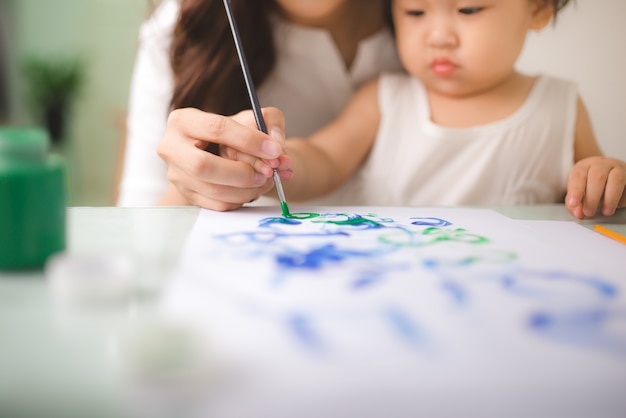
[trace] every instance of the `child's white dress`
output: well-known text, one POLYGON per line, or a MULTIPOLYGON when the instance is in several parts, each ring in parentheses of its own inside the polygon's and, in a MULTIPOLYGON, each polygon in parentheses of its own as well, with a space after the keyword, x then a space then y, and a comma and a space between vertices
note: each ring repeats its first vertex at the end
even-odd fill
POLYGON ((380 77, 379 98, 381 122, 375 143, 361 170, 336 195, 340 195, 344 204, 360 205, 507 205, 545 203, 555 203, 563 200, 569 173, 573 165, 574 134, 577 108, 577 87, 571 82, 546 76, 538 77, 526 101, 514 114, 497 122, 465 129, 447 128, 431 122, 429 105, 423 85, 417 80, 404 74, 386 74, 380 77))

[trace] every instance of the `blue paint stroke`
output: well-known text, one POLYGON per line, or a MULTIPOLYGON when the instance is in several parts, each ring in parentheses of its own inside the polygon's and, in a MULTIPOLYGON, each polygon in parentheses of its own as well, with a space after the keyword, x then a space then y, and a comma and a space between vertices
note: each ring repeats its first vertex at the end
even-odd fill
POLYGON ((496 264, 508 264, 516 260, 519 257, 515 253, 497 250, 482 249, 481 253, 465 256, 453 258, 444 258, 440 257, 434 258, 425 258, 422 262, 423 267, 434 271, 446 268, 467 268, 465 267, 481 264, 487 264, 491 265, 496 264))
POLYGON ((316 270, 328 264, 340 262, 352 258, 368 258, 380 253, 379 251, 361 251, 338 248, 335 244, 328 244, 314 248, 308 251, 290 250, 288 253, 276 254, 276 263, 283 268, 292 269, 305 269, 316 270))
POLYGON ((410 223, 413 225, 420 226, 445 227, 453 224, 451 222, 440 218, 430 217, 412 217, 411 220, 415 219, 415 221, 410 223))
POLYGON ((372 214, 363 216, 357 214, 335 213, 326 213, 312 219, 308 222, 330 225, 340 228, 333 230, 322 229, 318 232, 295 233, 284 231, 274 227, 283 226, 295 226, 302 225, 304 222, 298 219, 283 217, 267 217, 259 220, 259 227, 265 229, 262 231, 252 231, 215 235, 215 238, 229 244, 234 244, 239 245, 246 242, 266 243, 271 243, 279 239, 295 237, 314 237, 325 238, 331 236, 349 236, 351 230, 365 230, 370 229, 393 228, 407 229, 405 227, 394 224, 394 220, 387 218, 370 219, 377 216, 372 214), (386 222, 395 225, 385 225, 386 222))
POLYGON ((302 233, 292 233, 270 230, 264 231, 240 232, 219 235, 215 235, 214 238, 227 244, 236 245, 240 245, 245 242, 258 243, 271 243, 283 238, 304 237, 321 237, 325 238, 331 236, 350 236, 346 233, 341 231, 326 231, 302 233))
POLYGON ((423 260, 422 263, 423 267, 432 270, 440 270, 440 269, 453 267, 454 268, 471 266, 481 260, 477 257, 464 257, 462 258, 449 260, 445 260, 434 258, 428 258, 423 260))
POLYGON ((269 217, 259 220, 259 226, 265 228, 269 228, 276 224, 285 225, 299 225, 303 223, 298 220, 290 218, 280 217, 269 217))
POLYGON ((302 346, 312 352, 320 353, 323 349, 323 345, 320 337, 313 329, 310 318, 302 314, 297 313, 290 315, 287 319, 288 328, 302 346))
POLYGON ((479 259, 475 257, 467 257, 457 260, 446 260, 444 261, 433 258, 426 259, 422 261, 423 268, 430 270, 435 274, 442 278, 441 288, 452 297, 453 302, 458 305, 464 305, 468 300, 468 295, 465 289, 461 284, 454 280, 449 278, 446 272, 446 267, 463 267, 474 264, 479 259))
POLYGON ((444 291, 451 296, 453 301, 458 305, 463 305, 469 300, 468 294, 464 287, 458 283, 449 279, 447 279, 442 282, 441 286, 444 291))
POLYGON ((285 284, 288 278, 288 275, 286 270, 279 270, 271 281, 271 285, 270 287, 274 289, 278 289, 280 287, 284 284, 285 284))
MULTIPOLYGON (((604 326, 611 321, 626 321, 626 310, 597 309, 576 310, 563 313, 557 313, 542 311, 531 314, 528 321, 528 326, 534 331, 545 337, 558 342, 600 350, 626 358, 626 336, 622 334, 612 333, 610 327, 604 326)), ((624 327, 615 327, 619 329, 624 327)))
POLYGON ((379 269, 372 271, 363 271, 359 272, 358 276, 352 283, 351 287, 355 290, 361 290, 369 288, 379 284, 384 281, 384 276, 389 272, 385 269, 379 269))
POLYGON ((504 288, 513 293, 523 296, 536 298, 545 297, 554 292, 541 289, 541 282, 531 282, 528 278, 536 278, 547 281, 558 282, 562 282, 581 285, 585 288, 593 292, 602 299, 613 299, 617 296, 619 292, 617 287, 599 278, 590 276, 579 275, 575 273, 560 271, 544 271, 520 270, 513 275, 506 275, 499 278, 504 288))
POLYGON ((416 322, 407 314, 398 307, 388 307, 383 313, 385 319, 389 322, 400 337, 414 347, 423 346, 425 342, 423 334, 416 322))
POLYGON ((393 271, 406 271, 412 269, 412 264, 408 263, 398 263, 394 264, 383 264, 358 271, 355 278, 351 283, 350 288, 355 291, 365 290, 378 285, 384 283, 389 275, 393 271))
POLYGON ((374 276, 370 276, 362 277, 355 279, 352 285, 352 289, 359 290, 371 287, 382 282, 382 275, 378 275, 374 276))

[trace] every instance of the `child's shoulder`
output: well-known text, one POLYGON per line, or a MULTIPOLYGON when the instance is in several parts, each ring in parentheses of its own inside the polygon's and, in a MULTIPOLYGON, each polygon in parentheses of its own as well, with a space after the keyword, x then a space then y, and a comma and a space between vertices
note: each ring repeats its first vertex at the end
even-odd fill
POLYGON ((425 88, 422 82, 418 79, 403 71, 384 72, 377 78, 377 88, 379 96, 386 97, 400 97, 404 95, 412 96, 416 94, 420 95, 425 93, 425 88))
POLYGON ((422 82, 418 79, 412 76, 406 72, 402 70, 398 70, 394 71, 384 72, 379 75, 377 80, 377 84, 381 88, 396 90, 405 88, 412 85, 415 86, 423 86, 422 82))
POLYGON ((380 74, 378 78, 379 82, 384 80, 386 82, 404 83, 410 80, 418 80, 403 70, 395 70, 393 71, 387 71, 380 74))
POLYGON ((577 91, 578 87, 577 83, 573 80, 545 73, 541 73, 536 76, 535 87, 537 89, 549 90, 572 91, 577 91))

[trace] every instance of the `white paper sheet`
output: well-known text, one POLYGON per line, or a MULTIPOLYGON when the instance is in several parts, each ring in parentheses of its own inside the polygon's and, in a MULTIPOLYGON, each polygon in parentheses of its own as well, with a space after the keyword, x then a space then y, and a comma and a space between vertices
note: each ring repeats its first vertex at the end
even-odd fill
POLYGON ((164 295, 163 308, 168 319, 197 327, 210 343, 211 354, 224 370, 224 381, 197 405, 200 416, 292 417, 317 416, 481 416, 622 417, 626 407, 626 247, 572 222, 514 221, 489 210, 440 208, 351 208, 302 208, 322 216, 285 223, 274 208, 250 208, 228 213, 202 211, 188 240, 179 266, 164 295))

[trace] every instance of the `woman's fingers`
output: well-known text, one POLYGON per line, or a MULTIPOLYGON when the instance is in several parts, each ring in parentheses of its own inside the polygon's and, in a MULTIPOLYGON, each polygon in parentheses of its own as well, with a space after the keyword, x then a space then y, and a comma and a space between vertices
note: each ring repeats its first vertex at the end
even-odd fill
POLYGON ((217 210, 227 210, 218 208, 220 202, 229 205, 240 205, 258 199, 261 194, 266 190, 268 185, 271 187, 271 181, 263 177, 263 183, 249 187, 236 187, 214 183, 210 183, 185 176, 178 176, 175 174, 167 178, 185 198, 192 204, 217 210), (208 202, 215 202, 209 204, 208 202))
POLYGON ((168 119, 166 134, 160 143, 157 152, 166 163, 168 180, 174 185, 179 195, 188 203, 215 210, 231 210, 257 198, 272 188, 274 184, 269 179, 280 164, 284 141, 282 134, 282 113, 274 109, 263 110, 272 125, 273 137, 258 131, 251 111, 242 112, 231 118, 205 112, 195 109, 190 108, 173 111, 168 119), (221 155, 215 155, 205 151, 209 144, 218 144, 221 155))
MULTIPOLYGON (((209 143, 215 143, 233 148, 245 153, 266 159, 276 159, 282 152, 282 147, 268 135, 259 131, 250 123, 253 118, 252 112, 248 111, 239 114, 231 118, 194 109, 179 109, 171 112, 168 121, 168 128, 172 127, 184 136, 209 143)), ((267 112, 273 115, 272 120, 276 119, 275 112, 267 112)))

